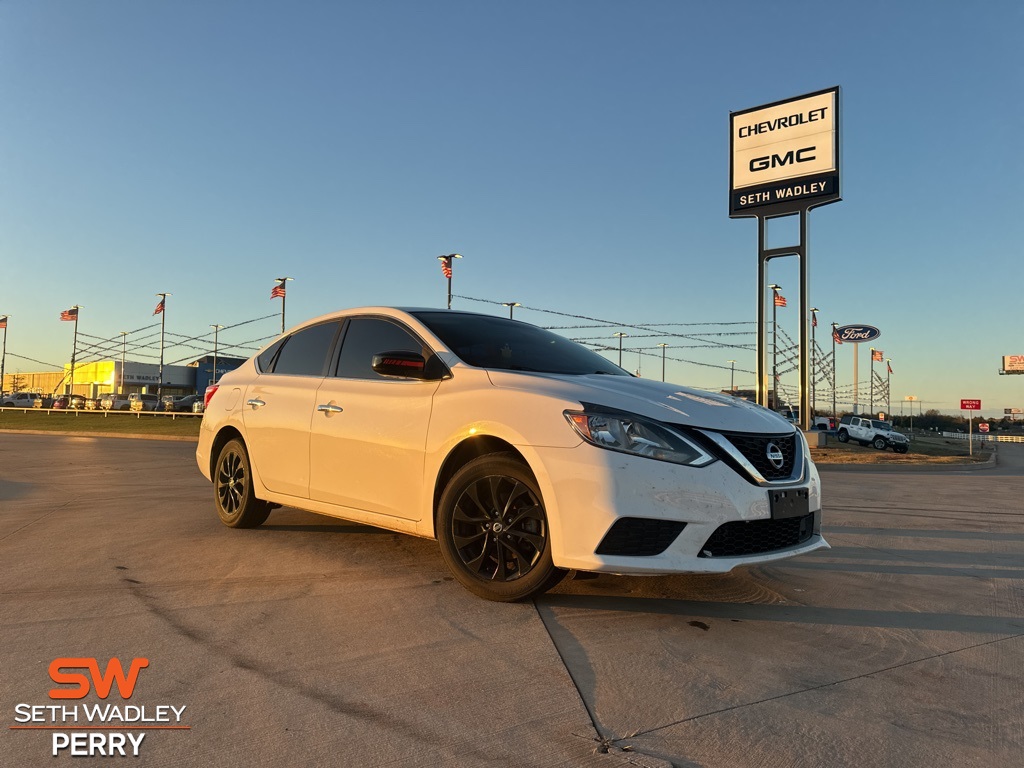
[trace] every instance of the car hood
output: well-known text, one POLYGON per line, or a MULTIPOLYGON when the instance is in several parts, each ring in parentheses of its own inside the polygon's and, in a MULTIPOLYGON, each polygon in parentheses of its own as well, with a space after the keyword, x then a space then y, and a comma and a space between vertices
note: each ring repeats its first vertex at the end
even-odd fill
POLYGON ((636 377, 591 374, 580 376, 488 370, 488 376, 495 387, 527 391, 559 397, 567 400, 626 411, 660 421, 719 431, 771 434, 790 434, 795 427, 778 414, 748 401, 729 396, 636 377))

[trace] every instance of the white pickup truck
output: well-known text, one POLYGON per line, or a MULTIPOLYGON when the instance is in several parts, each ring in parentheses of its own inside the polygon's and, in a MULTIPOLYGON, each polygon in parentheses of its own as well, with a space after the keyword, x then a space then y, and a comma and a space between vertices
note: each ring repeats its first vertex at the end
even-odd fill
POLYGON ((854 441, 866 446, 873 445, 876 449, 883 450, 890 447, 897 453, 907 453, 909 449, 909 438, 895 430, 890 422, 862 417, 847 415, 840 420, 837 436, 839 441, 843 443, 854 441))

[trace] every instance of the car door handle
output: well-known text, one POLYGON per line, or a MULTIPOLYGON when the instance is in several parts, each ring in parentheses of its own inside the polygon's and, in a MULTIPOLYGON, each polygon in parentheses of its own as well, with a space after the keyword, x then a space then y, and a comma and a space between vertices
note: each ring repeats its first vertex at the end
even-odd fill
POLYGON ((254 410, 266 405, 266 402, 258 398, 248 399, 246 404, 252 407, 254 410))
POLYGON ((333 413, 339 413, 343 412, 343 408, 340 406, 332 404, 319 404, 316 409, 318 412, 333 413))

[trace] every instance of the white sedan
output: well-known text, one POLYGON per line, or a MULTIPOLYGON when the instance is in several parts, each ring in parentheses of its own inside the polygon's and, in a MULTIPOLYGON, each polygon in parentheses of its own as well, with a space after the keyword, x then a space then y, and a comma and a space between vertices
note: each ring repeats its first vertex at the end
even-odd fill
POLYGON ((778 414, 742 400, 634 377, 596 353, 551 332, 511 319, 447 310, 373 307, 343 311, 316 318, 286 333, 208 389, 197 454, 199 469, 213 483, 216 509, 223 523, 234 528, 260 526, 273 508, 284 505, 438 540, 445 563, 468 590, 489 600, 525 600, 552 587, 570 570, 624 574, 718 573, 829 547, 821 535, 820 481, 802 434, 778 414))

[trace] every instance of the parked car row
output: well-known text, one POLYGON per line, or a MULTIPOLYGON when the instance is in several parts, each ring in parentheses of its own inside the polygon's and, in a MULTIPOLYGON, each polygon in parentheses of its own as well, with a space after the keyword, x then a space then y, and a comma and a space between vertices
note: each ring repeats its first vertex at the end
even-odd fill
POLYGON ((0 398, 0 407, 12 407, 50 409, 143 411, 203 412, 203 395, 189 395, 178 397, 168 395, 161 398, 154 394, 135 393, 107 394, 97 398, 88 398, 80 394, 47 395, 30 392, 16 392, 0 398))

